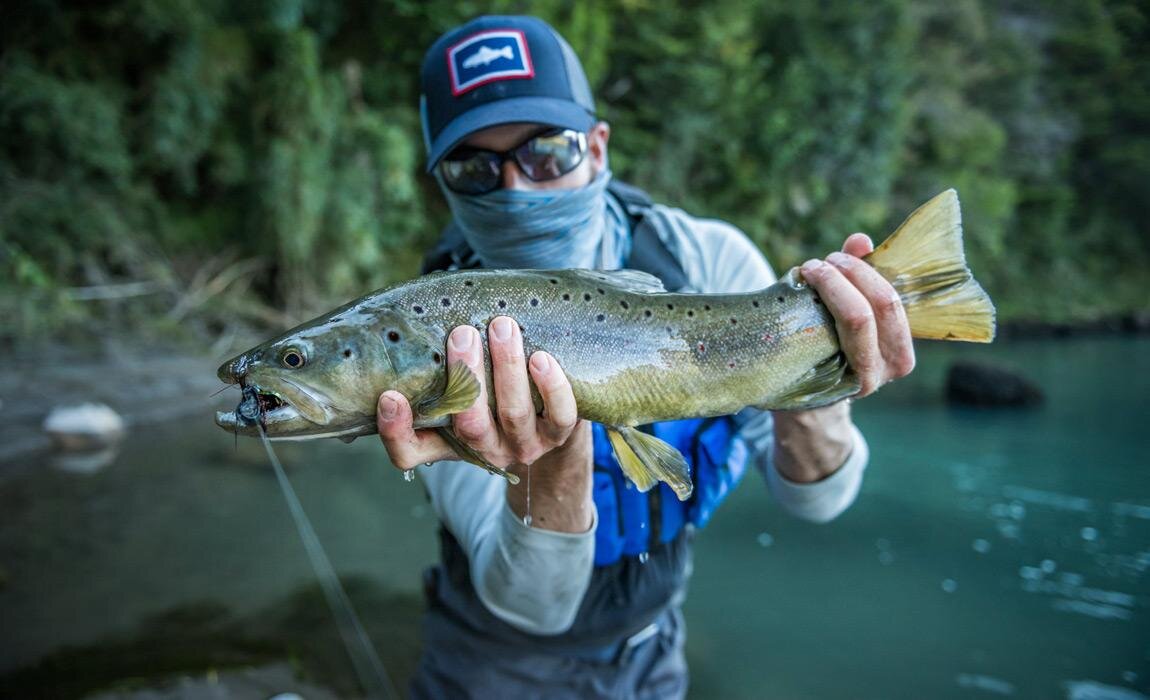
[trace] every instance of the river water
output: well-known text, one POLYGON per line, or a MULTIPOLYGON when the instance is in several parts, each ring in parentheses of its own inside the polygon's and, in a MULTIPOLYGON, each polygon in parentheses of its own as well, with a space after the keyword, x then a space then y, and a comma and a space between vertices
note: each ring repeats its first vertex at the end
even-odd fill
MULTIPOLYGON (((1150 338, 1019 341, 982 347, 923 344, 916 374, 855 405, 856 419, 871 443, 871 462, 859 501, 836 522, 819 526, 796 521, 772 506, 759 477, 751 475, 697 539, 695 574, 686 606, 693 698, 1146 698, 1150 691, 1150 338), (940 399, 946 366, 956 357, 1013 365, 1044 386, 1048 402, 1032 410, 978 410, 947 407, 940 399)), ((261 446, 223 434, 207 418, 160 425, 132 438, 111 465, 89 470, 38 456, 0 466, 0 695, 78 697, 100 690, 233 688, 233 697, 265 697, 309 683, 304 696, 347 695, 355 688, 349 665, 261 446), (237 681, 236 668, 265 670, 237 681)), ((300 499, 392 677, 403 684, 419 654, 420 571, 435 559, 435 523, 418 484, 405 483, 373 439, 347 445, 332 441, 278 447, 300 499)))

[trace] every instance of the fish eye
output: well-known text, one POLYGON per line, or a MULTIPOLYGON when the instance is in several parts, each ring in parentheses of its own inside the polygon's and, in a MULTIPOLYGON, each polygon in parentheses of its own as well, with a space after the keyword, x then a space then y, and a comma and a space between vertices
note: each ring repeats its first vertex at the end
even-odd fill
POLYGON ((305 364, 305 358, 302 352, 295 348, 287 348, 281 356, 281 362, 286 367, 294 369, 301 367, 305 364))

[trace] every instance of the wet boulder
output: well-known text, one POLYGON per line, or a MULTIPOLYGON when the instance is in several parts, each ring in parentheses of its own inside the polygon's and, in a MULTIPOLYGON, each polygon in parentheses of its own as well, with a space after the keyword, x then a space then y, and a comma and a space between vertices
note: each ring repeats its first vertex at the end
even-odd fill
POLYGON ((54 407, 43 422, 43 429, 53 440, 59 449, 70 451, 98 450, 112 446, 121 441, 125 431, 124 419, 107 405, 94 403, 75 404, 54 407))
POLYGON ((978 406, 1032 406, 1041 404, 1045 399, 1044 393, 1035 383, 1023 376, 1017 371, 1000 366, 977 362, 959 361, 952 364, 948 372, 946 384, 946 396, 949 403, 978 406))

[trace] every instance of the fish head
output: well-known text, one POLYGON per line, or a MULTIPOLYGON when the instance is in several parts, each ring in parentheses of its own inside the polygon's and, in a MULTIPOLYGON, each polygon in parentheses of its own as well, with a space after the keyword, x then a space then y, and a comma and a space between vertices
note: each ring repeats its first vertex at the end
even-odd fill
POLYGON ((325 437, 353 437, 374 432, 377 400, 382 392, 393 388, 410 397, 428 391, 442 372, 445 357, 443 337, 392 309, 375 309, 369 314, 360 309, 345 309, 303 325, 243 353, 222 364, 217 372, 221 381, 241 386, 242 398, 235 411, 217 412, 216 421, 221 428, 240 434, 258 436, 261 424, 269 438, 298 440, 325 437))

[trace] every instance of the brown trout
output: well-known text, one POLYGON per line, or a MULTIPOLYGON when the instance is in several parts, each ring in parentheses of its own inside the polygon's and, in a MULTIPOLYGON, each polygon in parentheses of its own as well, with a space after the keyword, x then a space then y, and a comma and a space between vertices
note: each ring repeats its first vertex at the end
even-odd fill
MULTIPOLYGON (((446 337, 455 326, 471 324, 485 340, 488 323, 497 315, 509 315, 521 325, 526 357, 538 349, 552 354, 570 381, 580 417, 605 424, 617 459, 627 476, 643 491, 663 480, 684 500, 692 491, 687 464, 678 450, 635 427, 655 421, 730 414, 749 406, 779 410, 810 409, 833 403, 858 392, 858 384, 839 346, 833 318, 794 268, 775 284, 757 292, 740 294, 666 293, 658 279, 637 271, 546 270, 476 270, 436 273, 374 292, 225 362, 217 372, 223 381, 242 385, 245 397, 236 411, 217 413, 217 424, 239 434, 258 435, 261 425, 270 439, 352 438, 376 432, 376 404, 382 391, 397 390, 410 399, 417 427, 436 428, 463 458, 496 473, 508 475, 459 442, 451 431, 451 415, 470 407, 479 395, 479 381, 463 363, 446 366, 446 337)), ((994 306, 965 265, 958 196, 949 189, 918 209, 865 260, 893 284, 903 301, 913 337, 989 342, 995 333, 994 306)))

